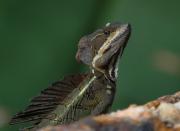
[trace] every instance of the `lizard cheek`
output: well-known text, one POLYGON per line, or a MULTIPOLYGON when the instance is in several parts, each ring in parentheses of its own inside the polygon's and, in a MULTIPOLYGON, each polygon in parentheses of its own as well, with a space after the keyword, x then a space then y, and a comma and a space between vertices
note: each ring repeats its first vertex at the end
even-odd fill
POLYGON ((87 65, 90 65, 92 60, 92 56, 91 51, 92 50, 86 49, 83 50, 79 49, 76 55, 76 58, 78 62, 83 63, 87 65))

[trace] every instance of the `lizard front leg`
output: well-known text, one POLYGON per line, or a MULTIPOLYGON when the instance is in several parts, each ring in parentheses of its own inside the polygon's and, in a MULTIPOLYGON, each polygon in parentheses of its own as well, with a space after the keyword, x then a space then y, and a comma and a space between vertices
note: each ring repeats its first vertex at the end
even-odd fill
POLYGON ((106 93, 103 98, 95 108, 91 111, 91 115, 97 115, 102 114, 108 112, 108 111, 112 104, 114 97, 114 91, 110 90, 111 89, 106 89, 106 93))

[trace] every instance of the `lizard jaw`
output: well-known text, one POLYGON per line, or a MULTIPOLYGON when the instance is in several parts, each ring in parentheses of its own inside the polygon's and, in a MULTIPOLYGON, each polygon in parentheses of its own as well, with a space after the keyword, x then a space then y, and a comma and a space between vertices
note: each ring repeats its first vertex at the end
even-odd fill
POLYGON ((118 63, 119 59, 122 54, 125 47, 130 34, 130 25, 128 24, 123 24, 125 25, 121 25, 116 31, 112 33, 100 48, 98 51, 97 55, 93 58, 92 65, 92 67, 102 73, 103 73, 109 78, 114 81, 117 79, 118 63))

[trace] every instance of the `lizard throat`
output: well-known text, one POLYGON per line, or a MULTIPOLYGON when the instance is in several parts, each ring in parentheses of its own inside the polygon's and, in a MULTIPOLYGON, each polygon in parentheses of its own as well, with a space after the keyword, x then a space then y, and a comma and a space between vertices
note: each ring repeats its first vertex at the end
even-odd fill
POLYGON ((116 80, 118 76, 118 65, 120 60, 120 56, 121 56, 123 52, 123 49, 122 46, 118 54, 116 54, 116 55, 113 59, 109 65, 108 70, 108 76, 112 81, 116 81, 116 80))

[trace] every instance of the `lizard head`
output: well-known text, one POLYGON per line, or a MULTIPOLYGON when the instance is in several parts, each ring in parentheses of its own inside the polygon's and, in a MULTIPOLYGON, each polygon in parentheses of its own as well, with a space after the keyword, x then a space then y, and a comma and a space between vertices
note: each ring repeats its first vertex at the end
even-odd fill
POLYGON ((113 81, 115 81, 116 80, 118 67, 117 65, 118 61, 121 57, 124 49, 129 38, 131 29, 129 24, 125 24, 115 23, 111 24, 107 23, 105 27, 102 28, 97 30, 93 33, 88 35, 81 38, 78 45, 78 50, 76 55, 76 59, 81 62, 91 67, 95 71, 97 71, 104 74, 107 78, 113 81))

